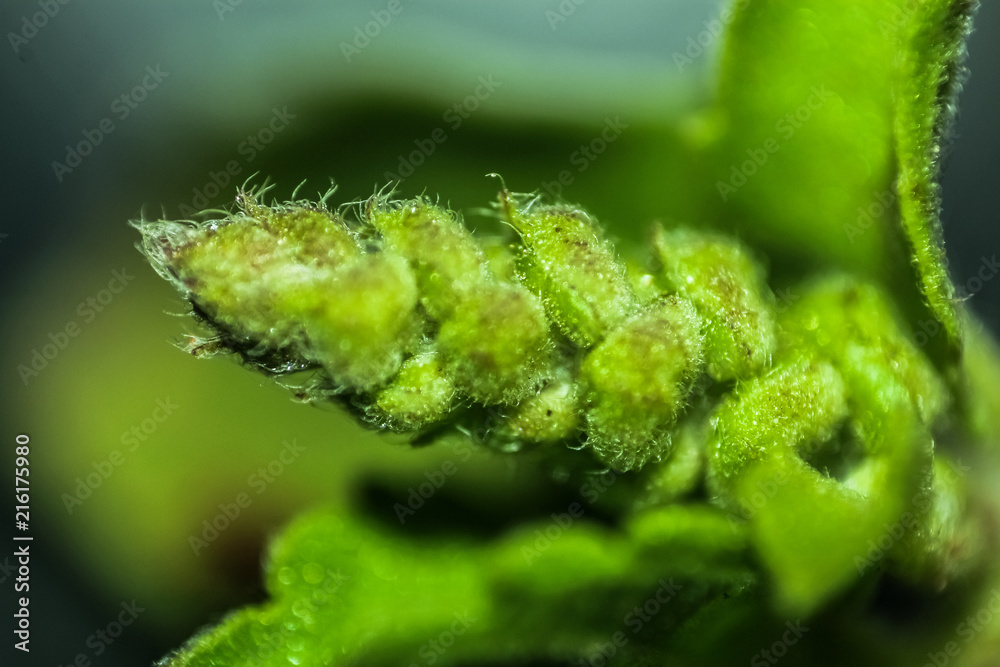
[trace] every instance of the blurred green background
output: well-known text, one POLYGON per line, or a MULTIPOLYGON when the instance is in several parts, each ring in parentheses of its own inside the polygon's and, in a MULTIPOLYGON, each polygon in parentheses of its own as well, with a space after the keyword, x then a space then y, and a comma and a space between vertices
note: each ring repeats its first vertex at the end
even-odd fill
MULTIPOLYGON (((32 664, 68 664, 83 653, 95 664, 149 663, 236 605, 261 598, 260 563, 266 539, 303 508, 360 501, 397 526, 392 504, 450 459, 459 471, 408 530, 447 529, 448 521, 474 518, 486 532, 549 506, 546 486, 528 462, 447 446, 419 449, 365 430, 337 408, 296 404, 286 390, 226 359, 194 360, 172 345, 195 330, 173 288, 154 274, 133 246, 139 238, 128 220, 187 217, 192 209, 229 205, 238 185, 255 173, 277 184, 272 194, 283 199, 303 180, 302 197, 336 186, 332 204, 360 199, 399 174, 402 195, 425 193, 464 211, 469 227, 498 232, 496 221, 480 212, 497 194, 496 171, 516 191, 538 191, 584 204, 628 247, 637 247, 651 220, 689 220, 704 186, 687 157, 711 131, 711 121, 695 113, 709 100, 721 37, 688 51, 724 3, 694 1, 401 2, 398 15, 384 13, 389 2, 105 2, 62 5, 33 32, 28 27, 40 5, 18 0, 0 8, 9 50, 1 54, 4 213, 0 228, 3 436, 10 466, 15 433, 32 436, 32 664), (88 639, 133 599, 146 611, 100 655, 88 639), (192 548, 192 541, 242 492, 252 500, 209 544, 192 548), (592 160, 580 151, 612 123, 627 126, 592 160), (52 166, 82 141, 94 146, 69 172, 52 166), (288 442, 303 448, 290 463, 275 464, 288 442), (110 290, 115 271, 127 281, 118 294, 110 290), (698 54, 679 67, 676 53, 698 54), (456 497, 479 499, 470 506, 456 506, 456 497)), ((961 286, 1000 245, 994 182, 1000 173, 1000 131, 995 121, 1000 99, 1000 6, 985 5, 970 43, 972 73, 944 173, 945 229, 953 276, 961 286)), ((999 286, 986 282, 971 305, 995 332, 1000 327, 999 286)))

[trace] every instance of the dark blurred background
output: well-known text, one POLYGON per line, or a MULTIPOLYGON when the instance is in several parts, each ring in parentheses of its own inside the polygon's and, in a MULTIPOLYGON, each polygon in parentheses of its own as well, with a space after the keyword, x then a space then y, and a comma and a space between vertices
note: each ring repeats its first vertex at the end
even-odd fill
MULTIPOLYGON (((497 223, 479 213, 497 194, 496 171, 517 191, 536 190, 586 204, 627 244, 637 242, 650 219, 683 214, 682 193, 652 178, 672 124, 708 101, 720 39, 683 67, 674 60, 720 11, 722 3, 693 1, 482 2, 401 0, 394 15, 387 0, 342 3, 241 1, 72 3, 11 1, 0 9, 6 44, 0 48, 3 216, 0 220, 2 439, 10 452, 18 432, 32 437, 32 653, 12 664, 69 665, 81 655, 93 665, 150 664, 235 605, 261 599, 260 563, 266 538, 304 507, 348 502, 362 478, 405 489, 449 451, 407 450, 365 431, 336 410, 296 405, 286 391, 227 360, 196 362, 170 345, 192 328, 178 295, 147 266, 134 247, 138 237, 128 220, 189 217, 195 210, 229 205, 238 186, 255 174, 276 183, 273 195, 283 199, 305 180, 301 195, 311 197, 337 183, 331 203, 358 200, 397 176, 405 196, 425 192, 464 211, 471 226, 489 232, 497 223), (575 172, 576 150, 617 119, 629 126, 584 172, 575 172), (191 540, 240 492, 249 492, 254 502, 203 548, 191 540), (262 485, 253 477, 293 441, 305 450, 262 485), (133 600, 142 613, 111 643, 97 638, 133 600), (573 168, 573 183, 556 186, 558 173, 573 168)), ((943 215, 950 267, 957 284, 965 287, 1000 246, 995 183, 1000 175, 1000 6, 985 4, 970 42, 970 74, 945 162, 943 215)), ((507 460, 478 456, 455 485, 484 501, 526 483, 507 460)), ((994 332, 1000 329, 999 286, 988 280, 976 289, 970 304, 994 332)), ((0 577, 8 620, 14 596, 6 546, 0 553, 0 577)))

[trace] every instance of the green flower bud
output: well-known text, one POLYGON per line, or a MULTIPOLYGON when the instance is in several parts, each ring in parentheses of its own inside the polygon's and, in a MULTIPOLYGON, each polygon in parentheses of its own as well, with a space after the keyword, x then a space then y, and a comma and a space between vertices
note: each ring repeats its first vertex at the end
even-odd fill
POLYGON ((509 418, 505 428, 506 436, 526 442, 538 443, 555 442, 576 437, 580 424, 579 385, 566 377, 552 381, 536 395, 529 397, 520 403, 509 418))
MULTIPOLYGON (((183 244, 169 248, 167 254, 170 268, 187 292, 190 299, 218 327, 232 336, 256 341, 273 348, 297 347, 304 338, 300 322, 292 321, 274 296, 273 286, 281 283, 288 267, 297 266, 295 257, 278 243, 279 239, 252 219, 241 218, 222 222, 187 234, 183 244), (256 257, 256 262, 247 262, 249 256, 256 257)), ((303 276, 311 281, 316 275, 328 273, 329 269, 316 270, 304 269, 303 276)))
MULTIPOLYGON (((877 377, 870 377, 875 367, 884 368, 906 388, 922 420, 929 425, 949 406, 948 390, 928 359, 914 344, 903 328, 890 300, 879 287, 844 276, 823 279, 809 287, 803 297, 782 319, 786 346, 806 346, 817 349, 834 363, 850 386, 857 409, 852 411, 859 415, 872 414, 870 406, 878 403, 878 393, 883 392, 884 383, 877 377), (848 353, 858 345, 868 348, 864 354, 848 353)), ((881 425, 873 424, 866 427, 862 421, 863 440, 872 441, 881 430, 881 425)))
POLYGON ((869 404, 856 403, 855 383, 837 367, 817 356, 812 360, 780 365, 769 375, 746 382, 733 397, 726 399, 716 415, 716 436, 709 445, 709 487, 715 502, 729 508, 732 518, 749 521, 750 536, 756 551, 774 579, 781 604, 804 614, 851 582, 873 565, 863 556, 891 522, 897 522, 930 470, 930 436, 918 417, 908 392, 891 368, 875 361, 868 346, 851 342, 843 348, 850 365, 870 363, 868 379, 878 388, 869 404), (839 426, 858 420, 879 424, 881 438, 862 455, 857 438, 839 426))
POLYGON ((664 505, 674 502, 694 490, 702 479, 705 465, 705 454, 704 445, 709 435, 708 423, 701 414, 694 418, 689 414, 678 426, 674 434, 672 451, 665 461, 647 466, 643 471, 642 491, 634 501, 633 508, 637 510, 652 506, 664 505))
POLYGON ((980 527, 967 512, 968 490, 961 472, 955 466, 940 455, 936 455, 933 466, 932 483, 913 496, 911 505, 901 519, 900 544, 892 551, 893 572, 909 581, 927 586, 933 590, 940 591, 954 579, 966 573, 975 563, 977 557, 984 546, 980 527))
POLYGON ((497 403, 515 403, 534 393, 547 372, 551 345, 548 322, 539 300, 521 286, 485 283, 469 294, 459 307, 441 325, 437 340, 446 368, 452 374, 459 389, 475 401, 486 404, 497 403))
POLYGON ((415 431, 444 418, 451 408, 455 390, 454 382, 445 372, 438 354, 432 351, 425 351, 411 357, 404 362, 395 377, 375 395, 373 405, 369 407, 369 414, 377 422, 402 431, 415 431))
POLYGON ((285 205, 271 206, 262 205, 257 201, 267 190, 263 189, 257 191, 241 191, 237 197, 237 204, 245 216, 253 219, 280 243, 288 257, 295 257, 300 263, 336 266, 342 264, 346 259, 360 257, 361 251, 354 234, 349 231, 342 217, 328 211, 323 203, 315 204, 306 201, 289 203, 285 205))
POLYGON ((254 194, 241 193, 242 211, 223 220, 192 227, 174 223, 156 223, 144 228, 146 253, 183 288, 189 298, 234 347, 272 349, 308 364, 324 366, 334 384, 354 390, 371 390, 395 373, 421 325, 416 313, 417 291, 414 277, 403 259, 383 253, 365 254, 341 219, 320 206, 294 204, 272 208, 257 204, 254 194))
MULTIPOLYGON (((335 382, 357 391, 369 391, 384 383, 399 369, 405 351, 415 343, 420 331, 420 321, 416 312, 418 293, 415 279, 406 262, 399 257, 381 253, 366 256, 333 272, 328 280, 314 284, 315 290, 308 302, 311 307, 293 312, 294 317, 301 318, 309 341, 310 357, 322 364, 335 382)), ((290 282, 276 287, 292 292, 300 287, 290 282)))
MULTIPOLYGON (((342 220, 322 208, 284 207, 273 210, 257 205, 252 193, 241 195, 242 211, 222 221, 212 221, 199 226, 165 222, 154 223, 144 227, 144 248, 163 273, 169 275, 215 324, 233 336, 252 339, 277 348, 298 345, 302 336, 300 323, 291 321, 276 295, 274 288, 299 278, 305 284, 321 280, 345 261, 359 258, 362 252, 342 220)), ((292 308, 306 304, 289 303, 292 308)))
POLYGON ((766 375, 749 380, 724 400, 715 415, 715 433, 708 446, 708 483, 713 495, 724 504, 732 502, 729 493, 736 478, 749 464, 775 457, 784 457, 815 448, 832 437, 836 429, 848 414, 844 383, 839 374, 829 363, 815 360, 801 359, 795 362, 779 365, 766 375))
POLYGON ((624 471, 640 468, 650 461, 659 461, 670 452, 670 429, 685 403, 702 363, 701 321, 690 302, 676 297, 669 297, 651 305, 610 333, 584 359, 579 375, 587 388, 586 416, 588 440, 598 458, 614 469, 624 471))
POLYGON ((410 263, 416 275, 423 305, 432 319, 442 320, 452 313, 467 292, 475 289, 489 278, 483 253, 473 236, 451 212, 420 200, 391 203, 372 199, 367 208, 364 218, 380 233, 386 248, 406 258, 410 263))
POLYGON ((594 220, 582 210, 561 206, 542 206, 533 201, 522 207, 518 205, 511 193, 504 191, 501 195, 501 207, 508 221, 520 234, 524 247, 519 263, 520 275, 525 285, 543 300, 547 314, 568 338, 580 347, 588 348, 594 345, 610 330, 618 326, 637 311, 638 301, 629 284, 624 265, 615 258, 614 246, 605 238, 594 220))
POLYGON ((692 301, 705 323, 705 354, 708 373, 717 381, 745 378, 755 374, 769 364, 776 345, 775 324, 772 310, 773 296, 765 281, 763 269, 751 256, 748 250, 735 239, 683 229, 667 231, 658 226, 654 233, 654 252, 661 268, 657 275, 668 291, 677 292, 692 301))

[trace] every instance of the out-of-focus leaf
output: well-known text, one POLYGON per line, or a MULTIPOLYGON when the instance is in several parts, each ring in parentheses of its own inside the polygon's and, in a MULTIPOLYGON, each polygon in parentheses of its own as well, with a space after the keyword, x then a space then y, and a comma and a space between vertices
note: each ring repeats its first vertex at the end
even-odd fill
POLYGON ((858 218, 858 207, 865 207, 890 186, 895 164, 892 151, 893 89, 899 35, 885 33, 879 24, 889 19, 892 0, 876 0, 862 3, 839 0, 753 0, 737 4, 723 60, 718 105, 727 131, 720 142, 713 186, 724 207, 721 214, 750 238, 782 256, 837 264, 871 274, 878 272, 889 235, 890 211, 881 214, 873 225, 852 236, 844 228, 858 218))
POLYGON ((927 308, 946 333, 928 349, 940 359, 954 360, 961 346, 953 288, 946 273, 938 216, 938 161, 941 139, 951 117, 970 18, 976 4, 973 0, 872 0, 863 3, 840 0, 756 0, 738 3, 723 61, 718 108, 726 130, 716 154, 714 189, 722 204, 719 215, 724 225, 733 227, 791 266, 835 265, 879 280, 895 289, 905 311, 921 307, 912 285, 917 282, 927 308))
POLYGON ((319 513, 298 521, 274 544, 266 575, 273 602, 234 613, 216 628, 194 638, 184 650, 166 662, 173 667, 204 665, 250 666, 368 664, 461 664, 465 661, 513 660, 537 657, 590 659, 602 642, 627 628, 631 612, 650 601, 671 611, 657 619, 657 627, 666 632, 709 601, 742 593, 754 580, 745 564, 744 534, 732 531, 719 511, 676 507, 646 514, 628 529, 634 538, 598 526, 583 516, 583 507, 575 503, 546 523, 523 527, 493 545, 481 546, 454 539, 422 542, 375 527, 358 517, 319 513))

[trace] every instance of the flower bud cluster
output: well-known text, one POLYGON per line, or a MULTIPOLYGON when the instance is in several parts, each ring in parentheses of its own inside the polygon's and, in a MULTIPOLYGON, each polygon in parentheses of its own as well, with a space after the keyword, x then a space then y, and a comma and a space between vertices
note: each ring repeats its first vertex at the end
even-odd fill
POLYGON ((261 191, 240 192, 234 213, 208 223, 160 222, 142 224, 144 251, 161 273, 177 285, 216 334, 210 346, 240 353, 247 361, 275 374, 315 368, 320 379, 313 391, 347 396, 370 422, 399 431, 419 432, 464 415, 490 415, 490 429, 517 446, 563 442, 575 448, 587 445, 605 465, 624 472, 664 458, 670 451, 672 433, 699 379, 723 382, 752 377, 768 366, 776 341, 773 299, 758 262, 734 239, 687 230, 657 231, 650 274, 628 268, 593 217, 580 209, 501 192, 498 209, 504 221, 519 234, 514 244, 476 238, 455 213, 421 198, 399 202, 378 194, 351 210, 330 211, 323 201, 264 205, 261 191))

